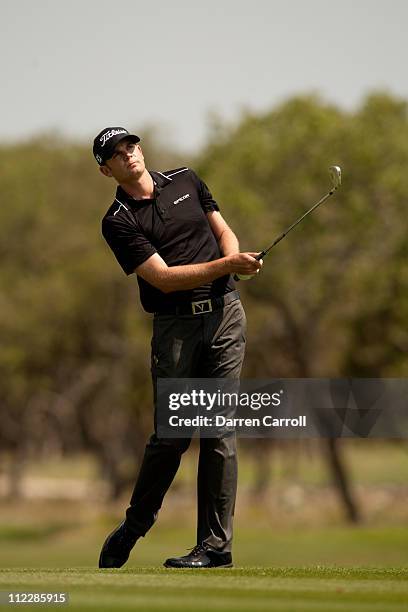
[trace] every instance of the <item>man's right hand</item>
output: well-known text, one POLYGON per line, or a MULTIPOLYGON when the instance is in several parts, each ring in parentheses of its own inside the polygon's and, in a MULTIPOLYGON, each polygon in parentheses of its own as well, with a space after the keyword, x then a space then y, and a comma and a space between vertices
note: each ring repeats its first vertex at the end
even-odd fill
POLYGON ((259 272, 263 264, 263 260, 258 260, 254 258, 260 253, 258 252, 245 252, 241 253, 237 253, 226 257, 229 268, 231 273, 239 277, 243 276, 242 281, 252 277, 259 272))

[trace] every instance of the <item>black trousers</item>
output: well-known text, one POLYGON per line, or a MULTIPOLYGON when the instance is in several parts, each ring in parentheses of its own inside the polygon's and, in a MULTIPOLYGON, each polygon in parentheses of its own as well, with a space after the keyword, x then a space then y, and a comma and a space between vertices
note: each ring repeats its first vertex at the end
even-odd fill
MULTIPOLYGON (((211 313, 196 315, 159 315, 154 317, 152 345, 152 375, 155 399, 157 378, 239 378, 244 357, 246 337, 246 317, 241 303, 239 299, 211 313)), ((237 460, 235 434, 223 437, 213 438, 201 438, 197 482, 197 543, 205 542, 219 552, 231 552, 233 519, 237 486, 237 460)), ((182 455, 188 448, 191 440, 187 438, 171 439, 159 439, 155 431, 148 442, 139 474, 126 514, 129 526, 138 534, 145 535, 156 519, 164 497, 179 467, 182 455)))

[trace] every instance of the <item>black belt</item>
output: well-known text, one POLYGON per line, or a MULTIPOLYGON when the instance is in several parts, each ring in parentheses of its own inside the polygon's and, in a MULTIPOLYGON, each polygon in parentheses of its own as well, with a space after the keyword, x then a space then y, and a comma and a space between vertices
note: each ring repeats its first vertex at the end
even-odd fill
POLYGON ((196 315, 209 313, 223 307, 236 300, 239 299, 239 291, 235 290, 226 294, 223 296, 210 299, 196 301, 168 307, 162 310, 158 310, 153 314, 157 315, 196 315))

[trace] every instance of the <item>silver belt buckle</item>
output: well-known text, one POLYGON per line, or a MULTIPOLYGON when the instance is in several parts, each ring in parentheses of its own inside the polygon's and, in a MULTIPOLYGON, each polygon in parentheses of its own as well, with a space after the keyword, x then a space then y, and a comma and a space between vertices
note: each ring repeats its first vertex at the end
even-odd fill
POLYGON ((211 299, 207 299, 202 301, 192 302, 192 312, 194 315, 199 314, 209 313, 212 312, 212 306, 211 299))

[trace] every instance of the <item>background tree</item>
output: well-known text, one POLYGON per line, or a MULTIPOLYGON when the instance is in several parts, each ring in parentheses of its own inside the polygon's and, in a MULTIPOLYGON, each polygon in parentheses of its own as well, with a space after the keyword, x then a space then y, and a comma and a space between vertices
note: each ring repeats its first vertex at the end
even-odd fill
MULTIPOLYGON (((145 130, 143 146, 149 167, 160 169, 191 163, 208 183, 244 250, 260 250, 328 190, 328 165, 339 164, 344 169, 342 190, 271 252, 258 279, 240 285, 248 312, 250 332, 244 377, 406 376, 408 336, 406 330, 408 301, 405 285, 408 277, 406 226, 408 139, 407 102, 380 92, 369 96, 359 110, 349 114, 312 96, 297 97, 264 114, 246 114, 233 127, 217 124, 198 160, 188 160, 163 147, 153 130, 145 130)), ((18 477, 28 457, 92 451, 115 497, 132 480, 152 424, 149 352, 150 319, 141 311, 135 277, 125 278, 100 235, 100 220, 113 199, 114 183, 101 177, 88 147, 49 135, 18 145, 0 146, 0 251, 2 255, 0 309, 0 452, 10 473, 11 493, 18 492, 18 477)), ((330 457, 335 467, 336 449, 330 457)))

